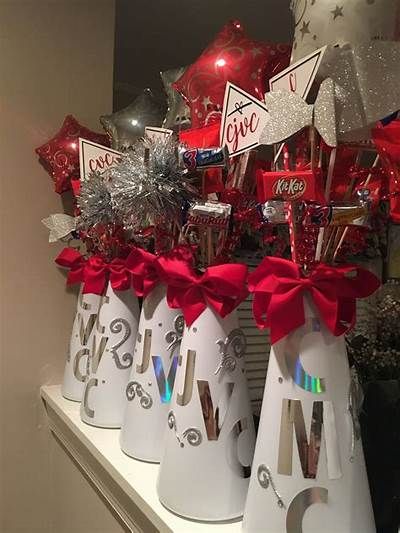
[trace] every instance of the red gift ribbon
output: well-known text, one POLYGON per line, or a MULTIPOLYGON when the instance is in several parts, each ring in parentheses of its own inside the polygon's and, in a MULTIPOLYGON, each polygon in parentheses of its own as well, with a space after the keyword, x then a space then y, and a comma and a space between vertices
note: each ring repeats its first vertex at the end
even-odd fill
POLYGON ((133 248, 126 260, 126 267, 129 271, 131 275, 132 285, 137 296, 142 297, 146 297, 154 288, 157 284, 161 282, 160 275, 156 265, 157 259, 155 255, 140 248, 133 248))
POLYGON ((71 285, 83 282, 84 277, 84 271, 86 260, 76 249, 72 248, 64 248, 59 254, 55 260, 58 265, 69 269, 67 276, 67 285, 71 285))
POLYGON ((131 281, 129 272, 126 267, 126 259, 116 258, 110 262, 106 262, 101 256, 95 256, 85 259, 77 250, 70 248, 64 248, 55 260, 57 264, 69 269, 67 280, 67 285, 79 283, 83 283, 83 294, 90 293, 100 295, 104 294, 108 281, 116 291, 129 289, 131 281))
POLYGON ((194 322, 208 306, 223 318, 234 310, 246 297, 248 293, 246 286, 247 266, 242 264, 226 264, 208 267, 203 274, 198 274, 187 259, 182 259, 174 255, 166 255, 158 258, 158 265, 164 281, 167 285, 167 302, 170 307, 182 309, 186 325, 191 326, 194 322))
POLYGON ((320 263, 309 277, 305 277, 298 265, 290 261, 275 257, 266 257, 254 272, 250 274, 248 284, 250 292, 254 293, 253 312, 257 325, 261 330, 269 326, 271 343, 275 343, 305 323, 303 296, 305 292, 309 293, 321 317, 329 330, 336 336, 342 335, 354 326, 356 318, 356 299, 369 296, 379 287, 380 283, 377 277, 367 270, 354 265, 350 265, 335 267, 320 263))

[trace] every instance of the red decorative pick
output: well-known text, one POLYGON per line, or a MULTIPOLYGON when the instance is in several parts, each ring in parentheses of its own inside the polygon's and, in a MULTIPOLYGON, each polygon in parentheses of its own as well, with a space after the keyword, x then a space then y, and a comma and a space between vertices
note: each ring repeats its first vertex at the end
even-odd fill
POLYGON ((191 112, 192 127, 197 127, 214 122, 220 119, 223 103, 226 82, 230 81, 262 101, 268 88, 269 79, 289 64, 290 50, 289 45, 275 44, 251 40, 247 37, 242 26, 239 21, 231 21, 224 26, 210 45, 205 49, 196 62, 189 66, 181 78, 172 86, 179 91, 189 104, 191 112))
POLYGON ((55 183, 55 191, 60 194, 71 189, 71 180, 80 178, 79 168, 79 137, 87 139, 105 146, 109 146, 109 140, 107 135, 95 132, 81 125, 72 115, 68 115, 64 120, 62 127, 54 137, 34 151, 40 156, 40 161, 53 179, 55 183))

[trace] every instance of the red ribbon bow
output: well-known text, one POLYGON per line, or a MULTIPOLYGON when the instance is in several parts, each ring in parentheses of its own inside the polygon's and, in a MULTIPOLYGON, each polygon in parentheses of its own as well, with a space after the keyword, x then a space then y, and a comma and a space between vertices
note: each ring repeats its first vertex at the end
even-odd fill
POLYGON ((83 294, 89 293, 101 295, 105 292, 108 280, 114 290, 127 290, 130 286, 130 274, 126 267, 125 260, 117 257, 110 262, 105 262, 103 258, 99 256, 93 256, 86 260, 77 250, 70 248, 64 248, 55 260, 57 264, 69 269, 67 280, 67 285, 79 283, 83 283, 83 294))
POLYGON ((55 260, 58 265, 69 269, 67 276, 67 285, 71 285, 83 282, 84 271, 86 260, 76 249, 72 248, 64 248, 59 254, 55 260))
POLYGON ((310 294, 324 322, 330 331, 336 336, 342 335, 354 326, 356 318, 356 299, 369 296, 379 287, 380 283, 377 277, 369 271, 354 265, 349 265, 338 267, 329 266, 321 263, 315 269, 309 277, 304 277, 298 264, 276 257, 266 257, 253 273, 249 277, 249 291, 254 293, 253 312, 257 325, 261 329, 270 327, 271 344, 275 343, 297 328, 305 323, 303 295, 306 291, 310 294))
POLYGON ((242 264, 227 264, 208 267, 202 275, 197 274, 187 259, 182 259, 176 255, 169 254, 158 259, 158 265, 164 281, 167 285, 167 300, 170 307, 175 308, 181 308, 187 325, 190 326, 209 305, 223 318, 233 311, 248 294, 245 284, 247 276, 247 266, 242 264))
POLYGON ((133 248, 126 260, 126 267, 131 274, 132 284, 137 296, 142 297, 146 297, 154 288, 157 284, 161 282, 160 275, 156 265, 157 257, 153 254, 139 248, 133 248))

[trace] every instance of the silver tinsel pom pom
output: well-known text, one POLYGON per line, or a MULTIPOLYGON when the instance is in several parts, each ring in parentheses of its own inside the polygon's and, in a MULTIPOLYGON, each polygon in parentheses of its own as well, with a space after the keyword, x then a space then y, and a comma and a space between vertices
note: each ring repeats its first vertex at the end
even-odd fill
POLYGON ((140 139, 126 154, 119 164, 109 171, 111 197, 114 210, 126 229, 138 230, 149 225, 168 222, 180 222, 182 208, 187 200, 193 198, 196 194, 196 190, 191 186, 186 171, 179 167, 177 152, 178 145, 175 139, 170 137, 166 139, 140 139))
POLYGON ((77 198, 77 203, 80 210, 80 214, 78 224, 80 228, 87 230, 99 224, 108 224, 114 221, 115 218, 112 206, 108 179, 97 173, 91 173, 87 180, 81 181, 80 192, 77 198))

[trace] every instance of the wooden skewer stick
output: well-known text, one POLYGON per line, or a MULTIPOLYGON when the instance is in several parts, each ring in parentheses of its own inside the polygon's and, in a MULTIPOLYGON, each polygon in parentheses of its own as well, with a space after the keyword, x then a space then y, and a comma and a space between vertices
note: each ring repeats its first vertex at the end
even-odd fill
MULTIPOLYGON (((335 249, 333 256, 333 261, 335 261, 338 253, 341 247, 348 232, 350 226, 346 226, 344 229, 339 241, 335 249)), ((372 165, 372 169, 376 167, 379 161, 379 154, 378 154, 375 159, 372 165)), ((367 177, 366 182, 365 180, 364 186, 368 185, 370 181, 372 176, 372 171, 367 177)))
POLYGON ((309 134, 309 138, 311 147, 311 152, 310 156, 311 164, 311 170, 313 170, 315 165, 315 161, 316 143, 316 131, 314 127, 315 126, 310 126, 309 134))
MULTIPOLYGON (((337 227, 333 229, 334 235, 334 239, 331 240, 331 245, 330 250, 335 250, 346 228, 341 227, 337 227)), ((344 197, 344 201, 349 201, 353 193, 354 188, 356 180, 355 175, 351 179, 349 186, 346 191, 344 197)), ((355 162, 355 166, 359 165, 362 153, 361 147, 359 148, 356 156, 355 162)))
MULTIPOLYGON (((325 195, 325 199, 328 203, 330 197, 330 193, 332 182, 335 163, 336 160, 337 148, 333 148, 331 151, 329 161, 327 176, 324 195, 325 195)), ((325 228, 321 227, 319 230, 315 256, 315 260, 318 261, 321 259, 323 244, 324 240, 325 228)))

